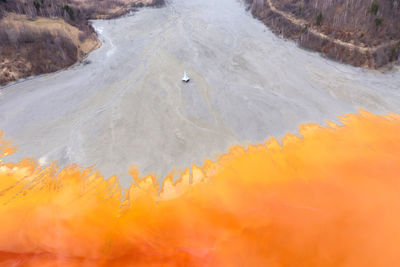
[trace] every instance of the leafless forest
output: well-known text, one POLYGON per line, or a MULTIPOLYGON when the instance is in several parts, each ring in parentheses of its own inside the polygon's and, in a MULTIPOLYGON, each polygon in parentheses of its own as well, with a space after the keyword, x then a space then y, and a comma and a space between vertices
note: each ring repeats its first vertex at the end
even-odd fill
POLYGON ((90 52, 91 49, 82 49, 83 44, 96 48, 97 39, 96 34, 88 20, 98 18, 107 19, 123 15, 133 8, 145 5, 162 5, 164 0, 0 0, 0 85, 28 76, 52 72, 70 66, 78 60, 83 58, 84 54, 90 52), (50 25, 37 27, 29 26, 39 18, 45 18, 49 20, 61 19, 79 31, 79 38, 75 41, 69 32, 65 32, 64 28, 54 28, 50 25), (26 19, 26 23, 19 21, 12 21, 26 19))
POLYGON ((358 66, 363 66, 373 68, 378 68, 398 59, 400 51, 400 0, 342 0, 338 1, 332 0, 248 0, 253 15, 261 20, 274 31, 279 34, 297 41, 303 47, 318 51, 331 58, 358 66))

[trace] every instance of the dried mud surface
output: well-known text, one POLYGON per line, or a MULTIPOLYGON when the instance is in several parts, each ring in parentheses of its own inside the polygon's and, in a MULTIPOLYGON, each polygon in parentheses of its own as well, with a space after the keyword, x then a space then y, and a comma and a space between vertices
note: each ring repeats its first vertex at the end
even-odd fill
POLYGON ((13 140, 19 151, 8 159, 13 161, 26 157, 35 157, 44 165, 56 160, 62 166, 75 162, 83 167, 95 164, 106 177, 118 170, 123 185, 128 185, 131 177, 126 173, 131 164, 137 165, 142 175, 151 172, 161 178, 171 171, 171 166, 181 169, 228 150, 232 145, 263 142, 270 136, 278 137, 297 130, 299 124, 308 122, 323 123, 327 120, 336 120, 337 116, 363 109, 375 113, 400 112, 400 73, 396 71, 384 73, 352 67, 325 58, 316 53, 299 48, 295 43, 278 37, 252 16, 241 3, 230 0, 173 0, 163 8, 141 8, 134 16, 127 16, 113 20, 97 20, 92 23, 104 45, 90 53, 85 62, 63 71, 14 84, 0 89, 0 127, 8 140, 13 140), (187 84, 182 83, 181 78, 185 69, 192 80, 187 84))

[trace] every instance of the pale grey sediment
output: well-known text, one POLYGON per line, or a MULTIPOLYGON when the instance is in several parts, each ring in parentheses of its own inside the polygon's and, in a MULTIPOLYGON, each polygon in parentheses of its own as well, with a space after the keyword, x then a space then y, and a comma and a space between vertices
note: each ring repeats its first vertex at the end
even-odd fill
POLYGON ((261 142, 271 136, 279 137, 288 132, 294 132, 301 123, 310 122, 323 123, 345 113, 354 112, 361 108, 375 113, 400 112, 400 73, 396 71, 384 74, 345 65, 324 59, 320 55, 300 49, 292 42, 276 37, 260 22, 247 13, 241 3, 234 0, 172 0, 164 8, 145 8, 131 16, 113 20, 93 22, 105 44, 87 58, 90 64, 81 64, 64 71, 30 80, 0 89, 0 128, 18 147, 20 151, 9 159, 16 160, 25 157, 34 157, 44 163, 58 160, 61 166, 75 162, 84 167, 94 164, 107 176, 115 173, 122 176, 122 184, 127 185, 130 177, 126 174, 131 164, 137 165, 142 175, 151 172, 162 178, 174 167, 180 169, 227 151, 230 145, 261 142), (180 81, 184 68, 193 80, 186 85, 180 81))

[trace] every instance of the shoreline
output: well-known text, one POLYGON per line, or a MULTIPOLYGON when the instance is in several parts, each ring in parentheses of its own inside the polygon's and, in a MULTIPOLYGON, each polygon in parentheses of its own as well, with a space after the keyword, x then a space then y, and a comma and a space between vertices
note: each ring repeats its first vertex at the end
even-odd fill
MULTIPOLYGON (((142 2, 130 4, 121 8, 116 12, 105 15, 101 15, 97 14, 91 18, 91 16, 86 19, 86 22, 90 30, 89 35, 85 35, 85 43, 88 39, 92 39, 91 42, 95 42, 93 46, 85 51, 81 49, 82 42, 75 43, 76 53, 75 59, 70 63, 62 62, 54 62, 60 65, 49 71, 44 71, 37 74, 32 73, 33 70, 26 72, 31 72, 27 75, 24 75, 23 71, 17 72, 16 71, 17 77, 13 76, 10 80, 5 73, 3 77, 6 81, 3 83, 0 82, 0 90, 32 78, 39 77, 49 74, 56 73, 60 71, 65 70, 74 66, 78 63, 82 63, 88 56, 88 55, 102 46, 102 42, 99 37, 90 20, 110 20, 125 16, 131 12, 136 12, 138 8, 149 7, 159 8, 166 4, 164 0, 150 0, 151 2, 145 4, 142 2)), ((39 16, 31 21, 35 22, 39 19, 61 19, 65 24, 83 34, 79 29, 77 25, 73 25, 63 18, 48 18, 39 16)), ((9 13, 5 12, 1 21, 2 21, 8 16, 21 16, 15 13, 9 13)), ((4 63, 4 67, 0 69, 0 76, 3 72, 7 73, 7 68, 4 63)), ((7 57, 3 57, 5 63, 9 61, 7 57)), ((24 65, 31 65, 28 59, 24 65)), ((67 33, 66 38, 71 38, 67 33)), ((51 36, 51 38, 56 38, 56 36, 51 36)), ((34 48, 27 47, 28 50, 34 48)), ((71 31, 68 30, 65 32, 69 33, 71 31)), ((14 75, 12 71, 10 75, 14 75)), ((6 48, 8 46, 2 45, 6 48)), ((62 54, 64 51, 61 51, 62 54)))
POLYGON ((392 40, 388 42, 371 47, 358 45, 351 42, 343 41, 337 38, 333 38, 325 34, 316 27, 313 23, 297 17, 290 13, 281 10, 275 7, 271 0, 266 0, 261 4, 252 0, 246 0, 249 10, 254 17, 262 22, 275 34, 294 41, 302 48, 317 52, 323 56, 336 61, 367 69, 376 70, 384 72, 391 69, 400 63, 399 59, 400 55, 400 40, 392 40))

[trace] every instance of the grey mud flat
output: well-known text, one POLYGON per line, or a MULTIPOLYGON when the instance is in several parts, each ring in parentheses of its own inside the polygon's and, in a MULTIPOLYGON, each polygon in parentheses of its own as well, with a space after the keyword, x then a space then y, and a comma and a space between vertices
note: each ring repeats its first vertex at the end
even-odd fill
POLYGON ((352 67, 327 60, 317 54, 300 49, 294 43, 275 36, 260 22, 252 18, 241 3, 235 0, 171 0, 162 8, 144 8, 134 15, 113 20, 93 22, 104 44, 87 58, 88 64, 79 64, 67 70, 29 80, 0 89, 0 129, 20 150, 8 160, 15 160, 34 156, 43 166, 55 160, 62 166, 76 162, 83 167, 95 165, 106 176, 114 174, 121 175, 122 185, 129 185, 127 171, 132 164, 139 168, 141 175, 152 173, 161 179, 174 168, 182 169, 226 151, 231 145, 262 142, 271 136, 280 137, 289 132, 295 132, 300 124, 308 122, 323 123, 327 120, 335 120, 337 116, 363 109, 375 113, 400 112, 400 72, 396 71, 384 74, 352 67), (185 69, 193 80, 187 84, 180 82, 185 69))

